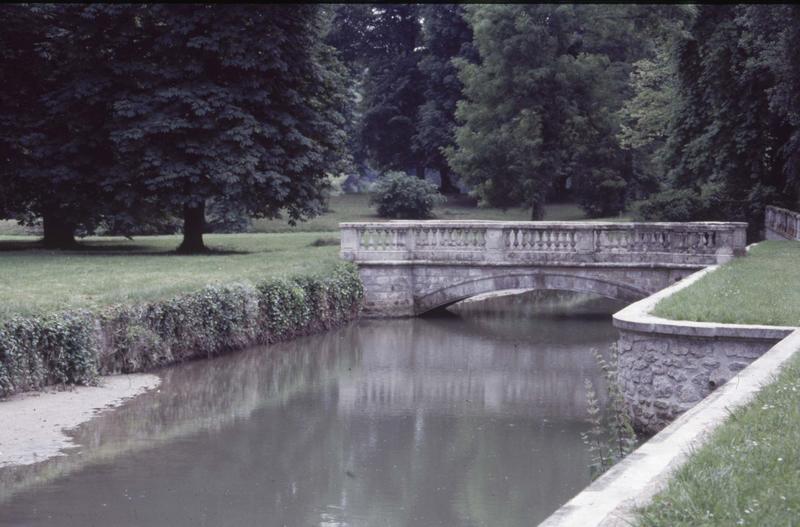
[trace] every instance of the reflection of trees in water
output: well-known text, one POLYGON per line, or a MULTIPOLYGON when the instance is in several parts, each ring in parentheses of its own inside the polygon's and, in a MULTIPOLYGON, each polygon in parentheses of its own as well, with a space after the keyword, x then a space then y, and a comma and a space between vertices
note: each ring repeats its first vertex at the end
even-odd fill
MULTIPOLYGON (((0 471, 1 498, 7 498, 17 489, 71 473, 69 484, 62 485, 42 504, 34 493, 16 494, 14 506, 33 508, 79 507, 84 499, 116 501, 121 486, 149 489, 149 499, 136 514, 138 523, 182 524, 186 506, 202 511, 207 524, 262 524, 312 525, 340 520, 352 525, 491 525, 536 523, 588 482, 588 459, 580 441, 585 409, 583 377, 598 378, 596 366, 587 348, 614 340, 609 323, 502 316, 465 319, 370 320, 322 335, 164 370, 160 391, 139 397, 79 428, 73 436, 85 447, 82 456, 69 456, 14 471, 0 471), (125 474, 125 481, 92 477, 92 471, 79 468, 106 463, 125 474)), ((125 508, 106 513, 120 515, 111 523, 123 525, 125 508)))
POLYGON ((0 502, 31 483, 38 483, 83 468, 90 463, 107 462, 120 455, 203 430, 218 429, 237 419, 245 418, 260 407, 269 404, 283 404, 295 394, 315 384, 323 383, 335 378, 337 372, 353 367, 359 360, 360 350, 352 345, 357 328, 352 325, 333 332, 214 358, 182 364, 158 371, 162 381, 158 389, 133 399, 115 410, 102 413, 69 433, 82 452, 80 456, 72 455, 54 458, 38 464, 0 469, 0 502))
MULTIPOLYGON (((371 412, 375 414, 408 413, 418 410, 447 412, 455 408, 466 415, 486 413, 525 415, 563 419, 585 420, 586 404, 583 382, 586 377, 602 386, 596 362, 589 350, 593 347, 604 349, 613 341, 615 334, 608 320, 578 321, 548 319, 529 321, 538 338, 499 339, 477 330, 467 322, 446 318, 362 322, 359 334, 359 347, 365 351, 359 366, 370 374, 339 380, 339 411, 371 412), (536 332, 538 327, 547 327, 547 332, 536 332)), ((518 335, 528 333, 527 329, 518 331, 518 335)))

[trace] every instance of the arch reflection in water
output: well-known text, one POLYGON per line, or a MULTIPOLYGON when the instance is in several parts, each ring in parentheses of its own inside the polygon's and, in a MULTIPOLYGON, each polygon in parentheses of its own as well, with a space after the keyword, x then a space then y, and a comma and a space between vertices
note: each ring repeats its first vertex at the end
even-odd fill
POLYGON ((164 370, 162 387, 90 422, 73 433, 79 451, 38 465, 0 472, 0 525, 463 525, 531 525, 544 518, 588 482, 588 460, 579 435, 586 428, 583 378, 598 378, 590 347, 604 348, 615 338, 608 314, 564 318, 551 314, 535 317, 527 309, 472 313, 459 317, 362 322, 335 332, 164 370))

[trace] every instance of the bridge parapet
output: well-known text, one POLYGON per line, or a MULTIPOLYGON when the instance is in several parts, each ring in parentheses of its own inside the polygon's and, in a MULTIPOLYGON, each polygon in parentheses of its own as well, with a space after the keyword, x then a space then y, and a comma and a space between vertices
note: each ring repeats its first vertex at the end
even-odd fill
POLYGON ((767 206, 765 213, 765 224, 766 238, 774 240, 800 240, 800 213, 774 206, 767 206))
POLYGON ((460 221, 399 221, 341 224, 341 258, 359 263, 444 262, 451 264, 523 264, 546 265, 617 264, 645 264, 706 266, 725 262, 736 256, 744 254, 746 241, 746 223, 732 222, 650 223, 535 222, 460 221))

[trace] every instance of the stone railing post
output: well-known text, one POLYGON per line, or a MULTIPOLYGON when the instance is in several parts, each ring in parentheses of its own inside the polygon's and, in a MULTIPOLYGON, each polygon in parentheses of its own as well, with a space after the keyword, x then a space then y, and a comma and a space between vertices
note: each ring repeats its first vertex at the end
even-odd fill
POLYGON ((716 260, 718 264, 725 263, 738 256, 742 256, 746 254, 746 223, 731 223, 729 229, 716 232, 717 240, 716 260))
POLYGON ((485 247, 486 251, 486 258, 487 262, 500 261, 504 258, 505 249, 503 235, 503 230, 501 227, 491 226, 487 226, 485 233, 485 237, 486 243, 485 247))
POLYGON ((341 236, 340 249, 340 256, 343 260, 354 261, 356 258, 359 247, 358 246, 358 232, 356 228, 349 226, 341 226, 340 229, 341 236))

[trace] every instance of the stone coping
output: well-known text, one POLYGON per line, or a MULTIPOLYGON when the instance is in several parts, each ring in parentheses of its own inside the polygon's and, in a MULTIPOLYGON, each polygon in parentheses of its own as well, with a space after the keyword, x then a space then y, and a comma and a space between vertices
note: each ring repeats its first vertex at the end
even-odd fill
POLYGON ((713 431, 728 419, 730 412, 749 403, 760 389, 771 382, 790 358, 800 351, 800 328, 785 338, 726 383, 690 409, 587 487, 540 524, 540 527, 612 527, 631 526, 634 520, 635 509, 644 506, 661 490, 665 488, 675 470, 687 460, 693 451, 702 446, 710 437, 713 431))
MULTIPOLYGON (((412 260, 355 260, 359 265, 378 266, 430 266, 461 267, 465 266, 494 268, 501 267, 519 267, 528 269, 542 267, 575 268, 636 268, 659 269, 683 269, 694 270, 706 267, 701 263, 694 264, 678 263, 636 262, 591 262, 546 260, 525 262, 499 262, 480 260, 471 261, 467 260, 452 261, 444 260, 433 260, 416 259, 412 260)), ((362 254, 370 251, 361 251, 362 254)))
POLYGON ((800 350, 800 327, 733 324, 669 320, 649 314, 661 299, 689 286, 720 266, 710 266, 689 276, 673 285, 630 305, 613 315, 613 324, 618 328, 646 333, 703 337, 707 338, 724 337, 728 338, 781 340, 755 361, 679 417, 588 486, 541 523, 539 527, 627 527, 633 524, 635 510, 648 504, 654 495, 665 488, 675 470, 687 461, 692 452, 704 444, 715 429, 726 421, 732 411, 749 403, 762 387, 772 382, 786 362, 800 350))
POLYGON ((727 324, 721 323, 688 321, 664 319, 650 314, 659 301, 691 285, 707 274, 717 269, 720 266, 710 266, 691 275, 673 285, 628 306, 613 315, 613 325, 619 329, 656 334, 692 336, 710 338, 719 337, 749 339, 766 339, 777 340, 785 338, 797 328, 793 327, 743 324, 727 324))
POLYGON ((388 220, 384 221, 364 222, 345 222, 339 223, 340 229, 353 228, 421 227, 435 227, 439 226, 456 227, 477 227, 481 226, 494 227, 508 227, 512 228, 527 227, 559 228, 565 230, 582 230, 590 228, 608 230, 634 230, 638 228, 656 227, 666 229, 689 229, 696 228, 706 230, 717 230, 726 231, 738 228, 746 228, 748 223, 742 222, 615 222, 600 221, 596 222, 588 221, 515 221, 493 220, 388 220))

